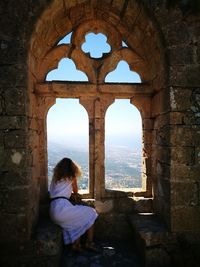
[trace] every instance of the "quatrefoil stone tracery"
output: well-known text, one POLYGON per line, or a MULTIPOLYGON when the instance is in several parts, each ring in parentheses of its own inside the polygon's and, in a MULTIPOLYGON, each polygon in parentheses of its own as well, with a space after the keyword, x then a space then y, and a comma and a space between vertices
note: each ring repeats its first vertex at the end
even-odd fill
POLYGON ((148 73, 146 70, 146 62, 142 59, 131 49, 123 44, 123 38, 115 28, 110 26, 106 28, 103 22, 99 22, 95 25, 88 23, 81 25, 75 30, 69 33, 66 37, 70 34, 70 43, 59 42, 57 46, 49 52, 42 63, 41 67, 42 71, 46 69, 45 77, 49 71, 57 68, 59 61, 63 58, 67 58, 72 59, 75 64, 77 69, 83 72, 87 75, 89 82, 94 83, 104 83, 106 75, 115 69, 120 61, 125 60, 129 65, 131 71, 135 71, 141 75, 142 80, 149 80, 144 78, 139 70, 144 70, 144 73, 148 73), (106 50, 100 52, 99 56, 93 57, 92 54, 91 49, 85 46, 87 43, 87 38, 92 34, 97 37, 100 34, 104 36, 104 44, 107 44, 106 50))

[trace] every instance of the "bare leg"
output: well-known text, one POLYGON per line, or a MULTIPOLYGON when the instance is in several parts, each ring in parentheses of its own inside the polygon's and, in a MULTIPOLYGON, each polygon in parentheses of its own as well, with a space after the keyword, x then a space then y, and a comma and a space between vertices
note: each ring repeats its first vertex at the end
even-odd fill
POLYGON ((93 241, 94 233, 94 225, 92 225, 87 231, 87 236, 86 243, 85 247, 90 250, 96 252, 98 252, 98 250, 95 245, 93 241))
POLYGON ((76 251, 81 252, 82 251, 81 247, 80 238, 78 238, 72 245, 73 250, 76 251))
POLYGON ((87 231, 87 238, 86 243, 92 243, 93 242, 94 232, 94 226, 92 225, 87 231))

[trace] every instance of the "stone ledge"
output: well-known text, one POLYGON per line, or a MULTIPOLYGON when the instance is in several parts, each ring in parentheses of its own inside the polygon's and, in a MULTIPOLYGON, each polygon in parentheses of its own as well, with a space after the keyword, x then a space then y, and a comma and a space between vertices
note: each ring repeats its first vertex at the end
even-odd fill
POLYGON ((119 197, 117 198, 105 198, 101 200, 87 199, 83 199, 83 202, 92 207, 96 208, 96 210, 100 213, 118 212, 123 213, 132 213, 130 214, 137 212, 137 213, 152 212, 153 208, 153 205, 152 198, 136 197, 119 197))
POLYGON ((136 243, 140 256, 144 259, 144 263, 145 267, 171 267, 171 257, 168 252, 167 245, 169 238, 169 234, 167 228, 159 220, 155 214, 151 213, 142 213, 138 214, 129 216, 130 223, 132 226, 135 233, 136 243))
POLYGON ((4 266, 9 267, 9 266, 38 267, 43 267, 47 266, 50 267, 54 267, 59 266, 59 263, 63 245, 62 238, 62 233, 61 228, 51 222, 51 221, 47 219, 39 222, 33 234, 32 239, 22 242, 14 242, 0 245, 0 266, 4 266))
POLYGON ((134 231, 138 232, 140 236, 145 242, 146 247, 152 246, 159 245, 163 244, 164 240, 166 240, 168 233, 167 229, 158 219, 153 213, 139 213, 141 214, 130 215, 129 218, 131 224, 134 229, 134 231))
POLYGON ((136 212, 141 213, 151 213, 153 210, 153 200, 152 198, 138 197, 134 197, 135 204, 135 208, 136 212))
POLYGON ((33 238, 34 238, 39 255, 46 256, 56 256, 60 254, 62 245, 62 229, 49 220, 47 219, 43 219, 43 220, 39 222, 37 227, 33 238))

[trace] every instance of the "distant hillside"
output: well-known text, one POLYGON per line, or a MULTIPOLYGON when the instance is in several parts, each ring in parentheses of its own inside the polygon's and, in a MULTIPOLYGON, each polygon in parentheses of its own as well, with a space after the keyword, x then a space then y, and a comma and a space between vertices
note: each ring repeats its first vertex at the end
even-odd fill
MULTIPOLYGON (((124 188, 141 187, 141 157, 140 150, 131 151, 128 147, 124 146, 113 146, 106 149, 105 169, 106 171, 105 178, 106 188, 124 188)), ((63 143, 62 145, 55 142, 48 142, 48 171, 49 179, 51 179, 53 170, 58 161, 60 161, 63 157, 67 157, 71 158, 75 161, 81 166, 83 175, 79 181, 79 187, 83 189, 87 189, 88 185, 89 167, 88 169, 89 163, 88 152, 81 147, 77 147, 68 145, 68 147, 63 143)))

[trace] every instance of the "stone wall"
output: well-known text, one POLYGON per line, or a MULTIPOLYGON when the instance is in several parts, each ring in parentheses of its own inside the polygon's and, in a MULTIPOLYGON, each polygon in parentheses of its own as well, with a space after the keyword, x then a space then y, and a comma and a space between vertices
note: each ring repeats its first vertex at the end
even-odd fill
POLYGON ((154 9, 154 14, 160 26, 164 36, 169 67, 169 80, 167 88, 165 88, 160 100, 165 102, 161 108, 157 110, 156 121, 158 125, 161 124, 160 131, 155 132, 155 145, 163 146, 166 148, 160 152, 156 148, 156 153, 158 153, 158 159, 154 169, 158 176, 164 176, 157 182, 156 205, 161 206, 165 209, 170 210, 170 220, 171 229, 176 232, 179 231, 199 232, 200 228, 199 203, 199 176, 198 174, 200 169, 198 156, 199 144, 199 94, 200 78, 199 73, 200 69, 199 62, 199 35, 200 31, 199 18, 199 8, 198 4, 195 11, 191 9, 184 10, 175 5, 176 8, 165 9, 163 4, 156 2, 154 9), (168 97, 170 105, 167 104, 168 97))
POLYGON ((174 233, 194 233, 200 232, 200 184, 199 180, 200 166, 200 39, 199 7, 197 2, 195 7, 187 1, 188 6, 180 5, 181 1, 174 1, 173 5, 168 1, 157 0, 153 1, 146 0, 140 1, 112 1, 108 0, 98 1, 31 0, 7 1, 0 2, 0 141, 0 227, 1 244, 29 240, 34 226, 38 218, 39 205, 46 196, 46 116, 48 109, 55 101, 55 97, 42 95, 38 98, 34 91, 37 83, 44 80, 45 74, 39 65, 44 62, 45 55, 54 47, 56 41, 65 35, 69 30, 88 19, 95 19, 98 13, 98 18, 110 23, 120 31, 131 48, 136 48, 137 52, 144 57, 148 64, 143 66, 143 75, 146 80, 151 82, 151 101, 148 100, 149 110, 145 113, 147 106, 140 97, 131 98, 132 103, 136 105, 142 113, 148 114, 144 119, 144 140, 147 172, 143 174, 147 176, 147 193, 150 194, 153 187, 154 209, 174 233))

